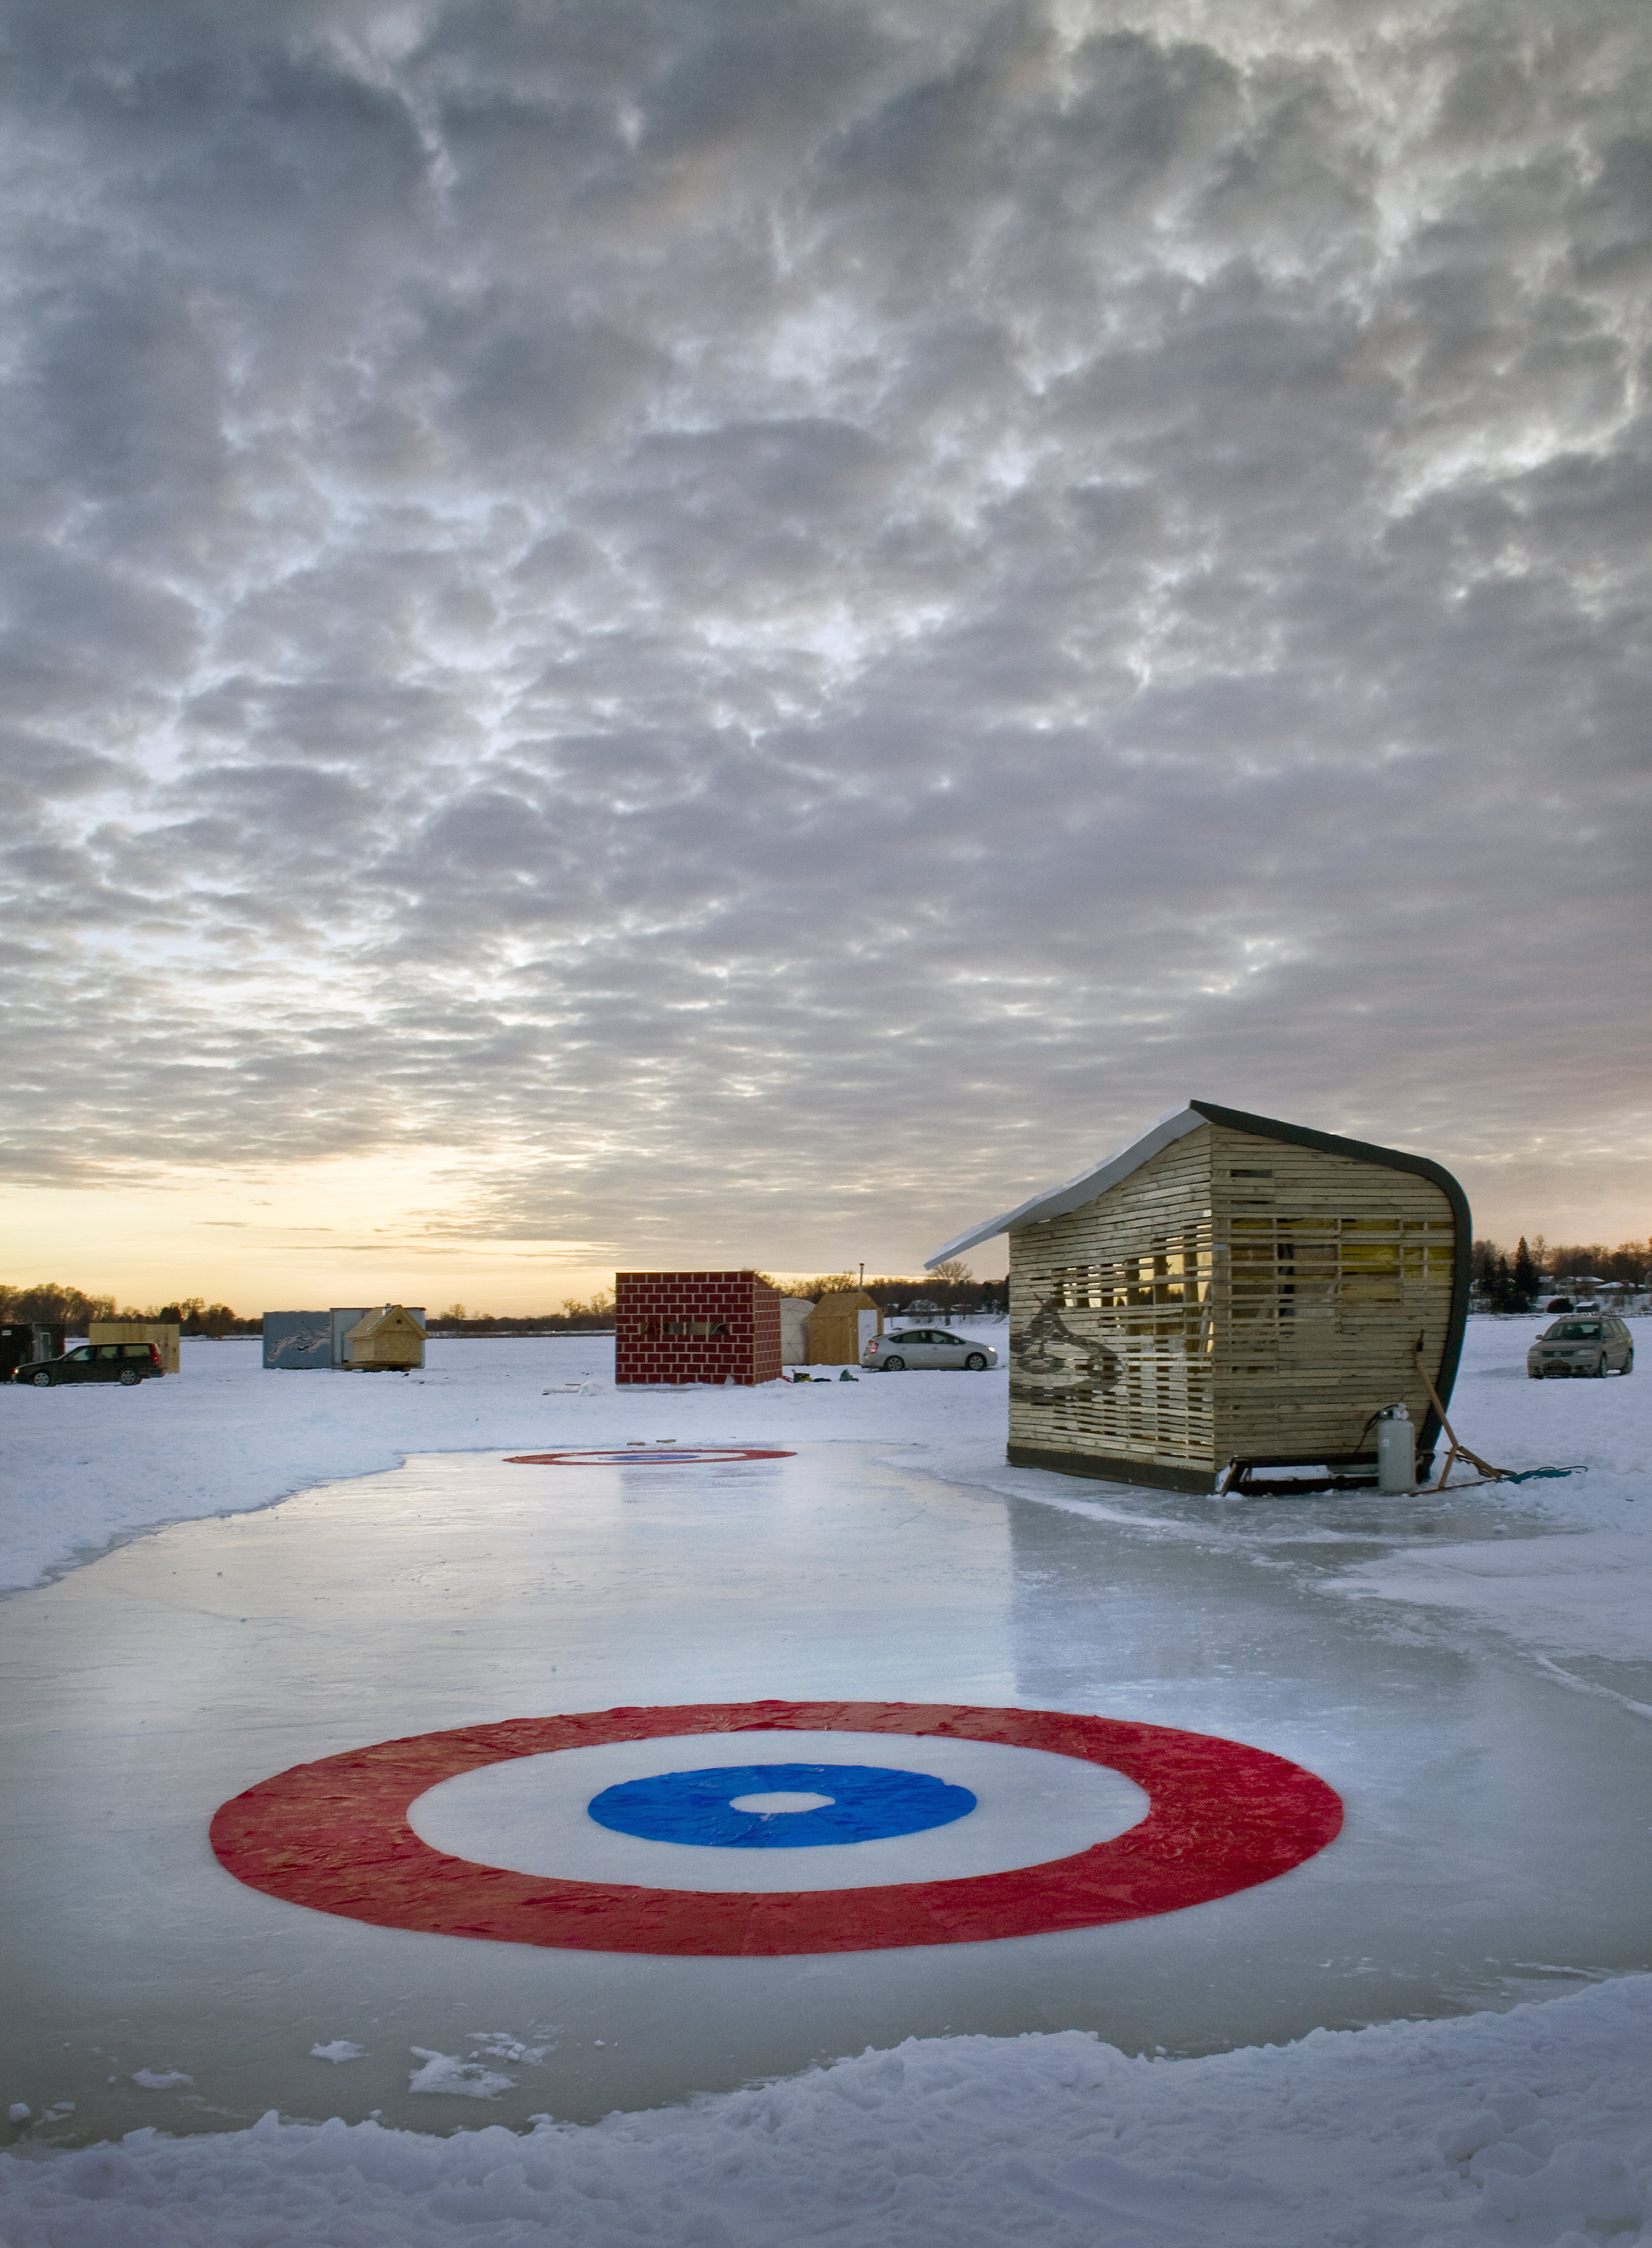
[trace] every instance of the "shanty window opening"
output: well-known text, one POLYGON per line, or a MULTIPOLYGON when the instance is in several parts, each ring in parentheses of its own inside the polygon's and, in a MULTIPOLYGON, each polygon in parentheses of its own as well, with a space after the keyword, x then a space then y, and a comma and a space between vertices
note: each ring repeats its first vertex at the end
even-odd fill
POLYGON ((1283 1217, 1234 1217, 1230 1224, 1233 1314, 1240 1319, 1292 1319, 1305 1311, 1393 1304, 1403 1300, 1406 1285, 1433 1287, 1451 1285, 1454 1269, 1454 1238, 1450 1223, 1391 1218, 1283 1217))
POLYGON ((728 1331, 726 1320, 707 1318, 659 1318, 648 1319, 645 1331, 647 1340, 707 1340, 727 1339, 728 1331))
POLYGON ((1167 1243, 1143 1252, 1102 1263, 1062 1268, 1050 1275, 1058 1309, 1064 1311, 1182 1311, 1198 1306, 1209 1285, 1212 1251, 1192 1237, 1174 1246, 1167 1243))

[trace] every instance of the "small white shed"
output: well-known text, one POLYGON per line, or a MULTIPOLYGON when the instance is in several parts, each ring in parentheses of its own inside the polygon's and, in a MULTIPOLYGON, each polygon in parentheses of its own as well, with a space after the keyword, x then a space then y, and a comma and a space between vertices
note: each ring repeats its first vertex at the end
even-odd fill
POLYGON ((782 1296, 779 1304, 781 1319, 782 1365, 802 1365, 809 1363, 809 1322, 815 1307, 811 1299, 782 1296))

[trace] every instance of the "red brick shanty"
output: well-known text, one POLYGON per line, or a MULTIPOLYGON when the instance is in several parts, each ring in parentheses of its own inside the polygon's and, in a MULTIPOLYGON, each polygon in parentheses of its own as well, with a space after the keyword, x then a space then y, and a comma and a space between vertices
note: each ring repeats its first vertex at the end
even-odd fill
POLYGON ((616 1275, 616 1383, 720 1383, 748 1386, 780 1379, 782 1367, 780 1295, 751 1270, 718 1272, 622 1272, 616 1275))

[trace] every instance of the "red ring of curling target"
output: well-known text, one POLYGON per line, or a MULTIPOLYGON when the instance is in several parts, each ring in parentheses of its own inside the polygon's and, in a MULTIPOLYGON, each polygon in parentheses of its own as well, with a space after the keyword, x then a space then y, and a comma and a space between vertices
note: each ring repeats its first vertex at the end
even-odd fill
POLYGON ((1155 1725, 1055 1711, 884 1703, 766 1702, 631 1709, 515 1720, 387 1741, 287 1770, 229 1800, 212 1820, 211 1845, 224 1868, 246 1884, 288 1902, 381 1926, 556 1948, 678 1956, 783 1956, 980 1941, 1088 1928, 1175 1911, 1272 1880, 1318 1853, 1341 1831, 1343 1806, 1329 1785, 1295 1763, 1237 1742, 1155 1725), (708 1738, 789 1729, 975 1739, 1063 1754, 1115 1769, 1150 1794, 1150 1813, 1126 1833, 1061 1860, 986 1875, 839 1890, 695 1892, 534 1876, 449 1856, 424 1843, 407 1822, 411 1804, 439 1782, 494 1763, 565 1749, 703 1732, 708 1738))
POLYGON ((745 1447, 660 1446, 655 1448, 638 1447, 573 1450, 508 1457, 506 1463, 569 1466, 606 1466, 635 1464, 699 1464, 795 1457, 791 1450, 745 1447))

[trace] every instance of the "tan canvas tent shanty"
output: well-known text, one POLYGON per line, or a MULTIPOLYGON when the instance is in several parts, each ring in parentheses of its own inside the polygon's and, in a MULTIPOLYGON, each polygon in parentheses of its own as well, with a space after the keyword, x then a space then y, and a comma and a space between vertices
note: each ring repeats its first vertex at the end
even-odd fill
POLYGON ((1105 1162, 947 1243, 932 1265, 1003 1232, 1010 1240, 1010 1461, 1084 1475, 1210 1491, 1231 1467, 1369 1467, 1376 1456, 1375 1415, 1403 1400, 1426 1457, 1439 1430, 1422 1370, 1449 1404, 1467 1315, 1471 1243, 1469 1205, 1457 1180, 1431 1160, 1194 1100, 1105 1162))

